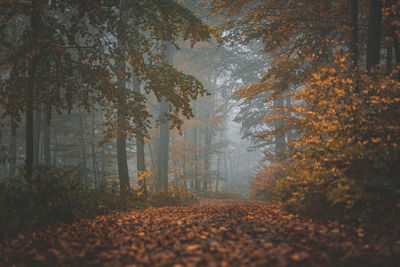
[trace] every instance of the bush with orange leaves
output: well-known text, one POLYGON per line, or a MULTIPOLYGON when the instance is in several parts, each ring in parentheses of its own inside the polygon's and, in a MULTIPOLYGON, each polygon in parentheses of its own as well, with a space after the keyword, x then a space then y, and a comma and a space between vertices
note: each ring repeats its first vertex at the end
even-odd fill
MULTIPOLYGON (((295 129, 299 137, 290 145, 294 148, 288 152, 287 162, 289 166, 283 177, 276 178, 277 167, 272 165, 261 171, 252 183, 253 195, 258 196, 263 194, 269 198, 278 199, 290 209, 313 215, 363 217, 372 210, 378 212, 400 212, 400 91, 399 72, 397 68, 389 74, 376 70, 371 73, 360 71, 353 71, 344 63, 344 59, 338 58, 334 65, 320 67, 307 81, 305 88, 292 95, 293 103, 292 107, 278 108, 283 113, 296 115, 286 119, 288 123, 280 130, 295 129)), ((266 122, 276 120, 276 116, 265 117, 266 122)), ((264 138, 277 133, 276 131, 264 135, 264 138)))
POLYGON ((280 179, 284 178, 284 172, 283 163, 278 161, 274 161, 269 165, 262 165, 263 169, 257 173, 256 177, 251 181, 250 186, 250 193, 252 197, 263 200, 275 200, 280 199, 274 194, 274 190, 275 182, 280 179))

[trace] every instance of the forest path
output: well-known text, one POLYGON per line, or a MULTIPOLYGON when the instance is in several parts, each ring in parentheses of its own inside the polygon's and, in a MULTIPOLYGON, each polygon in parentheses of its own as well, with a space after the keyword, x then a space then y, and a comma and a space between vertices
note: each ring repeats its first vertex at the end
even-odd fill
POLYGON ((48 227, 41 232, 22 235, 5 247, 0 245, 0 266, 15 263, 19 266, 85 266, 91 265, 114 266, 252 266, 300 266, 377 265, 386 255, 375 253, 376 246, 360 229, 352 230, 335 222, 319 223, 283 212, 278 206, 255 200, 239 199, 237 200, 204 200, 191 207, 172 207, 152 208, 102 216, 91 219, 84 219, 78 222, 48 227))

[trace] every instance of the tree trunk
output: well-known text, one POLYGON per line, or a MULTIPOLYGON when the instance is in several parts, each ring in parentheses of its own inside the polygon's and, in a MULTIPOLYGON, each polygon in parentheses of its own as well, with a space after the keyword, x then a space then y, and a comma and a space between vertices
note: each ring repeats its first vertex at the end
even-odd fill
POLYGON ((204 155, 204 163, 205 173, 207 177, 205 177, 205 179, 203 182, 203 190, 208 190, 208 181, 207 181, 209 173, 210 154, 211 140, 210 119, 210 115, 211 114, 207 113, 206 123, 205 132, 205 136, 204 155))
POLYGON ((224 176, 226 181, 230 180, 229 179, 228 166, 228 160, 226 150, 224 153, 224 163, 223 161, 224 167, 224 176))
POLYGON ((54 130, 54 143, 53 158, 53 165, 57 165, 58 155, 58 140, 56 132, 54 130))
POLYGON ((95 189, 97 186, 97 182, 98 178, 97 167, 96 168, 97 162, 96 157, 95 144, 94 139, 95 141, 95 115, 93 112, 91 115, 91 137, 91 146, 92 160, 92 164, 94 179, 94 183, 95 189))
MULTIPOLYGON (((168 186, 168 173, 169 151, 169 146, 170 138, 169 129, 170 125, 169 121, 166 116, 169 114, 169 103, 164 95, 161 99, 160 108, 162 119, 160 127, 160 144, 159 151, 158 170, 158 174, 159 180, 158 185, 158 189, 166 189, 168 186)), ((165 55, 165 62, 172 64, 173 62, 173 45, 169 42, 163 42, 166 44, 165 55)))
MULTIPOLYGON (((146 181, 144 176, 143 175, 146 169, 145 162, 145 147, 144 140, 143 136, 138 136, 137 134, 136 139, 136 144, 137 172, 139 190, 142 192, 146 192, 146 181)), ((133 85, 133 89, 137 96, 135 96, 135 102, 138 107, 142 106, 141 105, 140 92, 140 83, 134 72, 132 72, 133 85)), ((144 131, 138 124, 137 127, 140 132, 144 131)))
POLYGON ((367 70, 372 70, 370 69, 376 66, 380 63, 380 49, 381 21, 382 17, 381 6, 381 0, 370 0, 369 15, 368 37, 367 44, 367 70))
POLYGON ((80 138, 81 156, 81 163, 82 167, 81 168, 83 175, 84 180, 84 184, 88 184, 87 166, 86 155, 86 148, 85 144, 84 135, 85 128, 83 124, 83 115, 81 111, 79 109, 79 120, 80 134, 80 138))
POLYGON ((117 151, 118 171, 120 186, 121 194, 122 194, 129 189, 129 176, 127 160, 126 143, 126 114, 125 116, 126 108, 126 80, 125 76, 126 68, 125 60, 126 48, 126 38, 127 16, 127 11, 125 7, 125 0, 122 0, 120 7, 120 23, 118 31, 118 50, 120 54, 118 60, 117 64, 118 74, 118 78, 119 100, 117 114, 118 112, 117 133, 117 151))
MULTIPOLYGON (((200 186, 200 182, 198 178, 198 146, 198 142, 197 138, 198 132, 198 128, 197 126, 193 126, 193 144, 195 148, 196 151, 194 153, 194 163, 195 167, 194 174, 194 184, 195 190, 199 191, 201 190, 200 186)), ((196 114, 196 105, 194 102, 193 109, 193 113, 196 114)))
POLYGON ((393 61, 392 60, 393 57, 392 42, 390 42, 387 47, 386 50, 386 65, 387 71, 389 74, 392 70, 393 61))
MULTIPOLYGON (((183 173, 182 174, 182 180, 181 178, 183 185, 184 183, 185 189, 186 190, 187 190, 186 181, 184 180, 188 180, 186 178, 186 156, 187 152, 186 148, 186 144, 184 141, 185 146, 183 152, 182 169, 183 173)), ((186 141, 187 139, 186 132, 184 128, 183 135, 183 140, 186 141)))
MULTIPOLYGON (((26 114, 26 148, 25 171, 25 176, 27 179, 31 179, 33 170, 34 160, 34 128, 33 130, 34 122, 34 104, 35 106, 34 98, 35 94, 34 93, 36 86, 37 88, 36 74, 39 62, 39 57, 40 51, 36 51, 36 53, 32 57, 29 62, 28 71, 28 77, 29 85, 26 86, 26 97, 27 101, 26 114)), ((33 1, 31 5, 31 41, 34 46, 38 45, 40 35, 41 25, 40 9, 41 1, 33 1)))
POLYGON ((2 139, 3 132, 1 128, 0 129, 0 177, 5 176, 6 174, 6 169, 7 157, 5 152, 5 149, 3 149, 3 137, 2 139))
POLYGON ((100 155, 101 159, 101 177, 103 180, 106 174, 106 166, 105 151, 105 147, 103 144, 100 155))
POLYGON ((41 122, 41 110, 35 110, 34 113, 34 127, 33 125, 34 144, 33 151, 34 149, 33 163, 33 167, 36 167, 40 162, 39 163, 40 149, 40 142, 41 122))
MULTIPOLYGON (((275 137, 275 155, 277 160, 283 160, 284 156, 284 152, 286 147, 285 135, 283 134, 276 134, 275 137)), ((274 105, 280 107, 282 107, 284 103, 283 101, 284 101, 282 97, 280 97, 274 101, 274 105)), ((279 129, 282 125, 282 121, 278 120, 279 121, 275 121, 275 130, 279 129)))
POLYGON ((219 188, 220 172, 220 156, 218 152, 217 157, 217 166, 216 179, 215 192, 219 193, 217 192, 219 192, 219 188))
MULTIPOLYGON (((159 179, 158 184, 158 190, 164 190, 168 185, 168 164, 169 142, 169 121, 165 118, 163 118, 160 127, 160 137, 158 167, 158 175, 159 179)), ((163 95, 160 105, 160 110, 162 118, 169 110, 169 104, 163 95)))
POLYGON ((353 69, 357 68, 358 64, 358 0, 351 0, 351 24, 350 26, 352 30, 351 37, 351 43, 350 47, 352 52, 352 55, 353 69))
POLYGON ((17 141, 16 135, 17 133, 17 125, 16 120, 17 119, 13 118, 11 120, 11 126, 10 145, 10 157, 9 172, 9 176, 14 176, 15 174, 16 165, 17 147, 16 141, 17 141))
POLYGON ((156 162, 154 158, 153 151, 153 149, 151 145, 149 143, 148 146, 148 150, 150 154, 151 162, 153 170, 154 169, 156 168, 156 162))
POLYGON ((400 64, 400 46, 398 41, 397 34, 393 31, 392 35, 393 41, 393 45, 395 52, 396 64, 400 64))
POLYGON ((50 130, 51 118, 51 114, 49 110, 45 110, 43 118, 44 117, 43 131, 44 137, 43 142, 44 148, 43 146, 44 158, 44 162, 46 165, 50 165, 51 163, 51 146, 50 148, 51 140, 51 134, 50 130))

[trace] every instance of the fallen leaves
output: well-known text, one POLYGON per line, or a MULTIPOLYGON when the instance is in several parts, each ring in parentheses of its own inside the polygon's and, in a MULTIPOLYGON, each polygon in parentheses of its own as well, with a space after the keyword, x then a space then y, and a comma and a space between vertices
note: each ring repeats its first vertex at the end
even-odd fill
POLYGON ((0 246, 0 265, 35 266, 89 266, 94 265, 115 266, 291 266, 379 265, 384 259, 397 258, 400 244, 379 243, 379 248, 374 241, 369 241, 370 236, 362 229, 350 229, 336 222, 327 222, 323 223, 288 214, 275 205, 253 200, 206 200, 191 207, 175 207, 151 208, 144 210, 135 210, 125 213, 118 213, 77 221, 71 224, 62 224, 48 227, 41 232, 21 234, 13 241, 0 246))

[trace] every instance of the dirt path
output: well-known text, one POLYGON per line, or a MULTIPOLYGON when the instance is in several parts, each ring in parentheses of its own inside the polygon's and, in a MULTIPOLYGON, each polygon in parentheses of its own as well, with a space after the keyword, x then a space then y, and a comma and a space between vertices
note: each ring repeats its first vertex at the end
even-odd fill
POLYGON ((174 207, 154 208, 104 216, 64 225, 52 226, 41 232, 22 236, 5 247, 0 245, 0 265, 35 266, 86 266, 91 265, 114 266, 288 266, 335 266, 396 265, 396 259, 394 254, 399 252, 398 248, 377 247, 362 230, 351 230, 334 222, 318 223, 283 212, 277 206, 253 200, 206 200, 192 207, 174 207))

